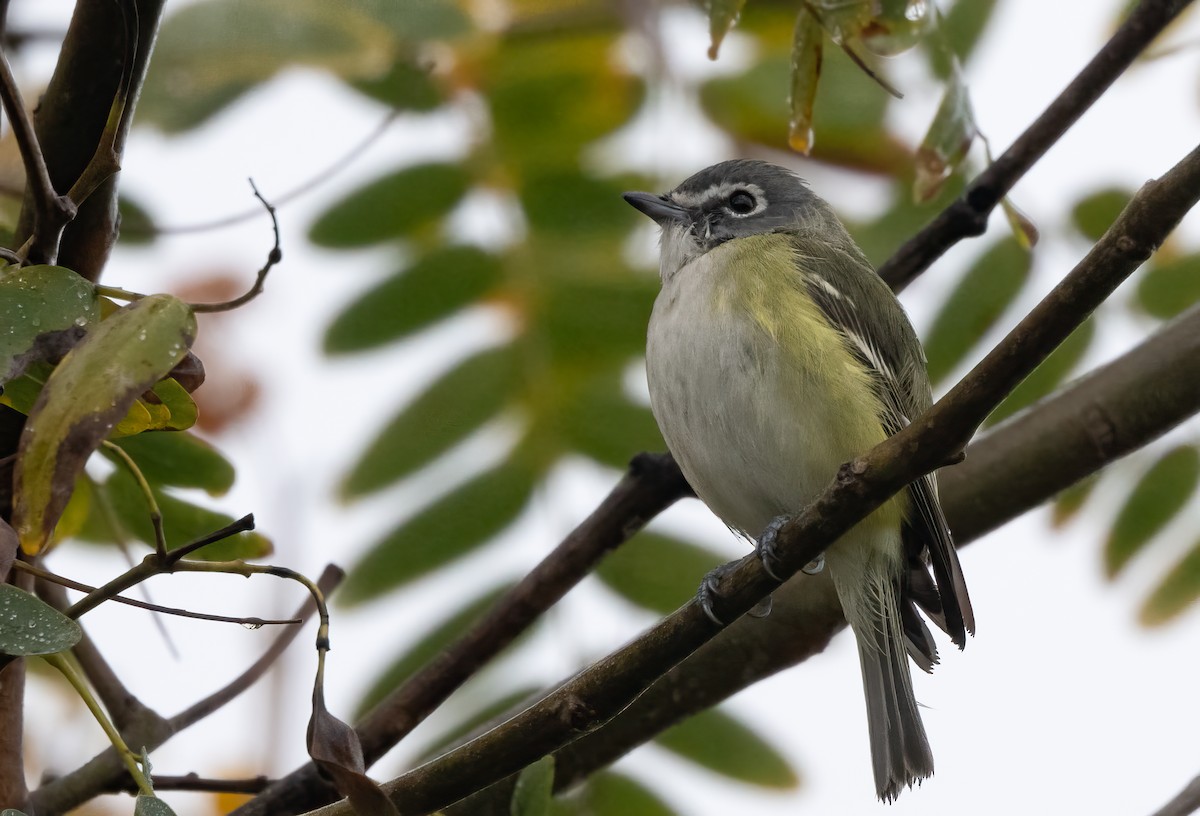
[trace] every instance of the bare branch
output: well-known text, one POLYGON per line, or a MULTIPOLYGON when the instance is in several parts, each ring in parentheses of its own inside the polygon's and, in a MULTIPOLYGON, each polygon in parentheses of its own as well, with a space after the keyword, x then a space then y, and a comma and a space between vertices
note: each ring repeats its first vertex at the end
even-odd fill
POLYGON ((1188 816, 1200 809, 1200 776, 1197 776, 1178 794, 1169 802, 1156 812, 1151 816, 1188 816))
POLYGON ((263 197, 251 178, 250 183, 254 195, 261 203, 268 213, 272 223, 274 234, 274 244, 268 255, 266 262, 258 271, 255 282, 247 292, 239 297, 226 302, 213 304, 189 304, 194 312, 201 313, 210 313, 230 311, 249 302, 262 293, 266 277, 271 269, 282 260, 280 231, 275 207, 263 197))
POLYGON ((990 213, 1023 175, 1037 162, 1133 62, 1158 34, 1190 4, 1192 0, 1142 0, 1105 45, 1067 87, 1000 157, 967 186, 963 194, 907 242, 877 271, 898 293, 962 238, 983 234, 990 213))

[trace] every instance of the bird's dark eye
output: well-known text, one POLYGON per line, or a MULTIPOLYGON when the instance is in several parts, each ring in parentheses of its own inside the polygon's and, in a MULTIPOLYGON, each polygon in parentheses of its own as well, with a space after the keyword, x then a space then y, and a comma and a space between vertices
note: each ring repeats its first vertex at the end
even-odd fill
POLYGON ((728 200, 728 207, 734 213, 740 215, 746 215, 752 212, 757 206, 757 202, 754 196, 750 193, 744 190, 739 190, 732 193, 728 200))

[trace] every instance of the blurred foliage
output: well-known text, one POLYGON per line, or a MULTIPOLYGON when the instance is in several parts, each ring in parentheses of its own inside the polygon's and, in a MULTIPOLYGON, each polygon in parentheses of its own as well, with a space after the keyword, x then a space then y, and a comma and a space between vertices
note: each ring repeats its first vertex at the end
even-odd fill
MULTIPOLYGON (((263 83, 292 68, 324 71, 385 114, 417 118, 464 111, 472 129, 465 153, 388 168, 325 208, 308 230, 312 243, 333 250, 394 250, 395 261, 328 325, 323 346, 333 356, 383 349, 468 309, 496 309, 509 318, 512 333, 450 365, 377 429, 340 483, 341 498, 351 502, 421 476, 425 468, 500 422, 515 431, 510 449, 421 508, 397 508, 395 522, 351 569, 340 600, 356 604, 385 595, 478 551, 517 520, 557 465, 580 457, 619 468, 637 451, 664 447, 647 406, 625 386, 627 372, 639 363, 657 283, 653 270, 635 267, 626 240, 641 218, 619 201, 620 190, 674 183, 598 165, 596 148, 656 102, 656 81, 684 90, 741 153, 784 157, 789 144, 812 154, 791 164, 868 175, 887 183, 881 210, 848 226, 877 264, 963 190, 976 126, 961 69, 987 35, 998 0, 958 0, 934 6, 902 0, 799 3, 763 0, 707 0, 699 5, 711 33, 710 56, 736 33, 755 46, 737 69, 710 78, 672 77, 654 36, 606 0, 514 0, 486 19, 479 4, 446 0, 399 3, 388 0, 199 0, 175 11, 165 22, 138 114, 141 122, 173 134, 203 126, 263 83), (897 134, 884 56, 915 48, 939 84, 942 101, 921 145, 897 134), (498 245, 470 246, 452 228, 465 203, 482 194, 507 210, 515 227, 498 245), (652 56, 653 71, 641 75, 629 58, 631 39, 652 56)), ((1008 311, 1037 280, 1027 245, 1035 229, 1005 202, 1016 237, 995 238, 950 284, 927 336, 931 373, 940 381, 979 358, 986 340, 1013 323, 1008 311)), ((621 597, 656 615, 679 606, 720 556, 693 542, 645 532, 601 565, 598 578, 621 597)), ((1132 490, 1115 528, 1106 550, 1111 572, 1155 540, 1195 493, 1194 441, 1168 453, 1148 452, 1133 461, 1157 460, 1132 490)), ((224 491, 232 472, 219 456, 183 434, 137 436, 121 443, 150 477, 177 538, 201 524, 202 511, 172 492, 182 487, 224 491)), ((768 786, 792 786, 800 776, 772 749, 729 716, 712 713, 663 736, 662 744, 722 774, 768 786)), ((363 705, 377 700, 485 612, 498 589, 455 601, 427 631, 383 659, 363 705)), ((1179 253, 1153 261, 1137 283, 1133 306, 1138 320, 1157 321, 1200 299, 1198 253, 1179 253)), ((1077 375, 1114 304, 1089 320, 997 409, 989 423, 1011 416, 1077 375)), ((576 793, 553 802, 553 813, 671 813, 643 784, 614 774, 598 774, 576 793)), ((77 491, 77 499, 108 506, 120 521, 106 524, 85 509, 67 508, 85 538, 146 537, 145 527, 124 515, 132 499, 122 471, 77 491)), ((1200 593, 1195 549, 1166 576, 1143 611, 1143 620, 1156 623, 1177 614, 1200 593)), ((1119 211, 1130 191, 1104 187, 1071 207, 1071 237, 1095 241, 1119 211)), ((462 719, 462 733, 531 693, 497 684, 486 707, 462 719)), ((1065 524, 1104 476, 1058 497, 1055 520, 1065 524)), ((129 200, 124 209, 131 223, 154 224, 153 215, 129 200)), ((270 546, 266 541, 243 537, 241 554, 270 546)))

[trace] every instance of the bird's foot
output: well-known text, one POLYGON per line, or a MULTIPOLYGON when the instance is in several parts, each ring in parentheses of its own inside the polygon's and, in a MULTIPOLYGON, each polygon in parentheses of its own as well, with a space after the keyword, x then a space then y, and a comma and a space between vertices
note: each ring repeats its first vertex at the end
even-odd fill
MULTIPOLYGON (((719 626, 724 626, 725 622, 715 612, 715 602, 721 597, 718 588, 723 577, 734 569, 740 562, 735 560, 721 565, 715 568, 706 575, 702 581, 697 593, 697 599, 705 616, 719 626)), ((772 604, 771 597, 767 596, 747 613, 750 617, 763 618, 770 614, 772 604)))
MULTIPOLYGON (((774 579, 782 582, 784 579, 778 575, 775 568, 779 562, 776 552, 777 541, 780 530, 793 518, 788 515, 779 515, 769 523, 755 543, 755 549, 765 571, 774 579)), ((823 571, 825 564, 823 553, 800 569, 806 574, 815 575, 823 571)))

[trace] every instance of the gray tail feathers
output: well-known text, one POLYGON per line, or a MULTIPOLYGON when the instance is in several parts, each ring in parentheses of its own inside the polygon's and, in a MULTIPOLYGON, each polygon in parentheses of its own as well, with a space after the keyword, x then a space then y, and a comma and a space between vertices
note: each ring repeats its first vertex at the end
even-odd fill
POLYGON ((853 627, 858 645, 867 707, 871 754, 877 794, 882 801, 895 801, 902 789, 933 775, 933 759, 914 696, 908 662, 908 651, 902 629, 899 599, 892 593, 884 591, 871 598, 878 616, 870 621, 854 622, 853 627))

